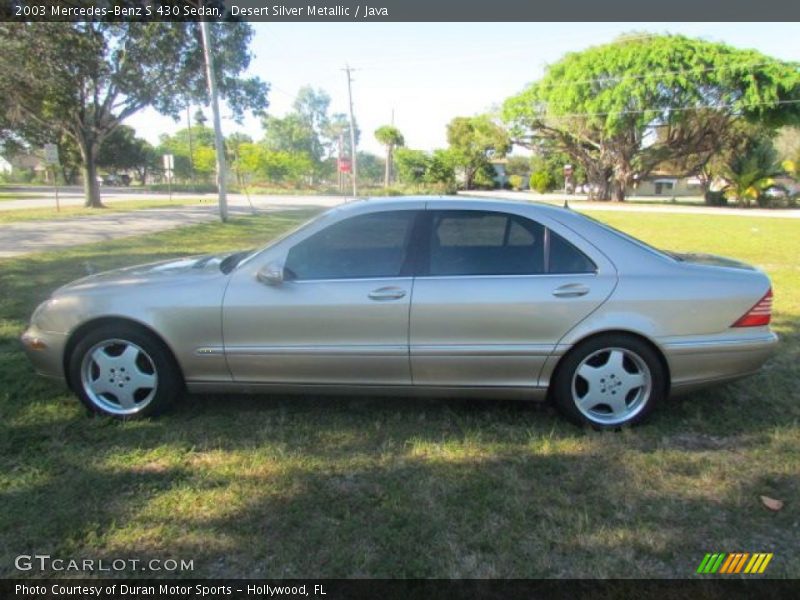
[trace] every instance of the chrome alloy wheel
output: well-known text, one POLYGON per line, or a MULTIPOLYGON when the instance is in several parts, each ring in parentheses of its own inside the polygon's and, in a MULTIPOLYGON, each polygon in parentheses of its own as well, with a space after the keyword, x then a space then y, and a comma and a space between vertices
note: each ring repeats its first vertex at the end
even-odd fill
POLYGON ((84 355, 81 366, 81 382, 83 389, 91 402, 104 411, 119 416, 132 415, 141 411, 150 403, 156 394, 158 382, 158 377, 153 358, 139 346, 129 341, 118 339, 107 339, 96 344, 84 355))
POLYGON ((575 370, 571 384, 572 398, 576 407, 585 417, 593 422, 604 425, 614 425, 626 422, 639 413, 646 405, 652 390, 652 375, 646 362, 636 353, 629 349, 614 347, 595 351, 584 359, 575 370))

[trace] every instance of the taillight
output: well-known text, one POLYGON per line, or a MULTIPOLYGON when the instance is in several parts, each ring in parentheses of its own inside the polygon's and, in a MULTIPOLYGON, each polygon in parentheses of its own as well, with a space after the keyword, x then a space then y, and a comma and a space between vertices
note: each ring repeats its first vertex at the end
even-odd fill
POLYGON ((770 288, 764 296, 746 313, 731 326, 734 327, 751 327, 768 325, 771 319, 771 315, 773 294, 770 288))

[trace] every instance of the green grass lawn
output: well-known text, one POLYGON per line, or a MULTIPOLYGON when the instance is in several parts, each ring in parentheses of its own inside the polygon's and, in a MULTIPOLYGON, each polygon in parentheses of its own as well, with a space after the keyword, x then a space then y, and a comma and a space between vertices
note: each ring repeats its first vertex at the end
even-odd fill
POLYGON ((41 208, 6 210, 0 210, 0 224, 27 221, 34 221, 91 216, 101 216, 106 214, 156 208, 172 208, 199 205, 201 201, 199 198, 181 198, 171 201, 165 200, 148 200, 112 201, 106 204, 106 207, 101 209, 70 205, 62 206, 58 212, 54 203, 52 207, 41 208))
POLYGON ((0 202, 5 201, 11 200, 32 199, 39 199, 48 197, 48 195, 44 193, 22 192, 6 192, 0 191, 0 202))
POLYGON ((800 577, 798 502, 800 495, 800 221, 723 216, 601 213, 597 217, 661 247, 722 253, 760 266, 772 276, 775 292, 775 326, 782 337, 779 352, 759 376, 666 402, 646 425, 616 433, 599 433, 570 426, 548 407, 508 402, 407 399, 227 396, 189 397, 162 419, 125 423, 87 416, 70 393, 35 376, 15 340, 33 309, 53 288, 85 273, 87 262, 98 270, 177 255, 259 245, 312 213, 295 211, 204 225, 0 262, 0 577, 25 575, 12 570, 15 555, 35 552, 61 557, 194 559, 194 576, 292 577, 690 577, 706 552, 775 552, 767 576, 800 577), (761 494, 785 501, 784 509, 773 513, 761 505, 761 494))

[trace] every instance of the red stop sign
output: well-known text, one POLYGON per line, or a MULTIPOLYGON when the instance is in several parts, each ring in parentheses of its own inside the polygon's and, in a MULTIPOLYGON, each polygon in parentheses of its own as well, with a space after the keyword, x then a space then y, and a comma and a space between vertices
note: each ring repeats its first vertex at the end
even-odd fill
POLYGON ((351 160, 344 158, 339 158, 338 161, 338 168, 339 172, 346 173, 351 173, 351 160))

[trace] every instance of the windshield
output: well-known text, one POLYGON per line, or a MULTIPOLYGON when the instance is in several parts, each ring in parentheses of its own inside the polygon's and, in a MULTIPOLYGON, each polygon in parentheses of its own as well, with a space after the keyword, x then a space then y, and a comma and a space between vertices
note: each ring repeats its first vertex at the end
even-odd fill
POLYGON ((577 213, 582 217, 591 221, 606 230, 626 240, 655 254, 676 260, 682 260, 677 254, 672 252, 663 250, 650 245, 645 242, 607 224, 584 213, 577 213))

